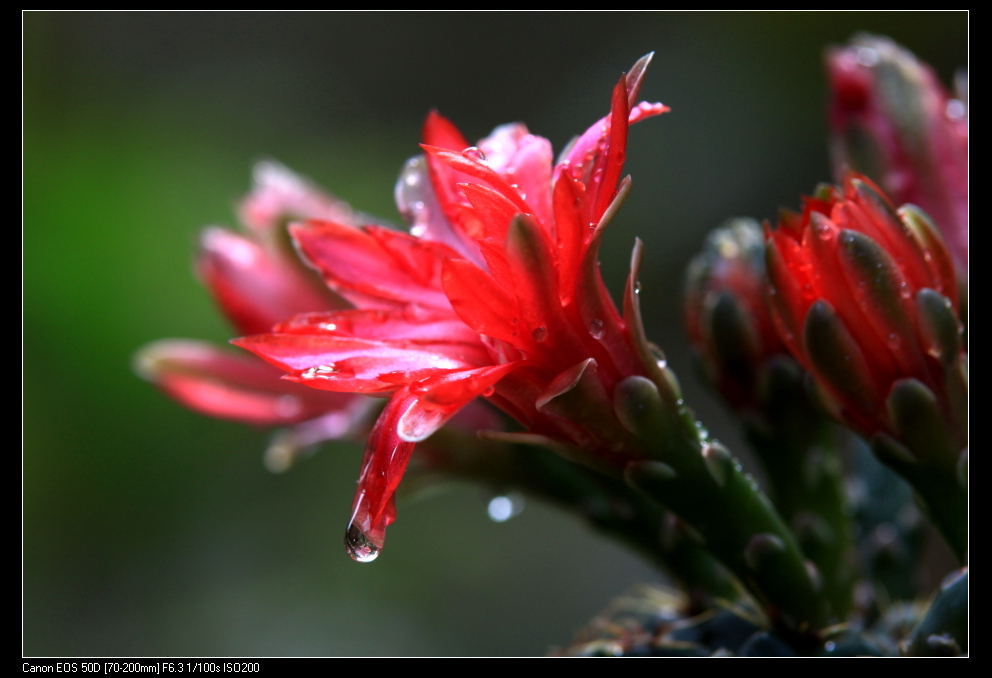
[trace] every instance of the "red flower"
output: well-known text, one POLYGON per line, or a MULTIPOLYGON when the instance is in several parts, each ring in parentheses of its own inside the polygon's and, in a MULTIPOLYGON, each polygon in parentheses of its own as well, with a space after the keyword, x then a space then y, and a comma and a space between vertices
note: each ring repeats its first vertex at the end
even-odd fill
POLYGON ((855 37, 850 46, 830 50, 827 55, 827 68, 831 89, 830 120, 835 171, 838 182, 848 168, 870 175, 897 204, 912 203, 922 208, 937 224, 959 264, 966 269, 968 261, 968 119, 966 102, 950 97, 931 68, 917 60, 913 54, 886 38, 863 34, 855 37))
POLYGON ((963 349, 958 339, 957 317, 940 309, 957 311, 956 279, 951 258, 936 229, 919 209, 906 205, 896 212, 886 197, 865 177, 849 173, 842 187, 829 187, 813 198, 806 198, 802 214, 785 214, 774 231, 766 229, 770 304, 779 333, 792 353, 814 377, 830 402, 835 416, 871 439, 876 433, 897 431, 885 405, 895 385, 907 379, 917 379, 936 396, 946 414, 950 408, 945 387, 945 370, 959 359, 963 349), (949 335, 935 326, 934 313, 953 318, 949 335))
MULTIPOLYGON (((255 168, 255 187, 241 205, 241 217, 249 232, 243 234, 213 227, 203 230, 196 268, 226 316, 240 333, 264 332, 291 315, 309 311, 330 311, 348 306, 347 302, 326 288, 320 278, 299 259, 286 232, 288 221, 308 217, 331 218, 346 222, 355 218, 348 205, 322 192, 281 166, 264 161, 255 168)), ((162 340, 144 347, 134 361, 138 372, 184 405, 203 414, 258 425, 292 425, 292 430, 276 439, 266 458, 271 469, 283 468, 300 448, 348 434, 369 404, 368 400, 343 394, 315 391, 281 379, 282 372, 249 354, 222 349, 205 342, 189 340, 162 340)))
POLYGON ((660 104, 634 104, 648 59, 644 58, 614 88, 611 112, 576 140, 555 166, 550 143, 519 124, 504 125, 473 147, 449 121, 433 112, 424 126, 424 155, 407 162, 395 190, 400 210, 411 226, 409 234, 377 226, 356 227, 335 219, 307 221, 290 227, 298 247, 334 290, 354 304, 356 309, 298 316, 275 327, 273 333, 235 341, 288 372, 287 379, 319 389, 391 396, 368 441, 346 542, 349 553, 358 560, 372 560, 382 547, 386 527, 395 519, 393 497, 416 442, 427 438, 469 402, 481 395, 535 433, 573 447, 586 463, 619 468, 636 454, 633 439, 615 417, 611 398, 614 386, 626 376, 648 374, 650 357, 641 338, 632 282, 624 317, 617 311, 599 276, 597 257, 603 230, 629 189, 629 181, 618 186, 630 123, 668 110, 660 104))

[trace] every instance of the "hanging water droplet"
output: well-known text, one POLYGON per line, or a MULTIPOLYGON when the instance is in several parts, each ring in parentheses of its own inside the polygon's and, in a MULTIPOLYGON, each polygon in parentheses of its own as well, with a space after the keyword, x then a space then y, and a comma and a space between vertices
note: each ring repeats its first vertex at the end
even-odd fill
POLYGON ((347 554, 355 561, 364 563, 374 561, 378 555, 380 550, 380 546, 376 545, 356 524, 350 524, 346 532, 344 542, 347 554))
POLYGON ((537 342, 543 342, 547 337, 548 331, 546 326, 540 326, 532 330, 531 334, 533 339, 537 342))
POLYGON ((497 496, 492 498, 488 504, 487 511, 489 518, 495 522, 503 522, 520 514, 524 507, 524 498, 519 494, 514 492, 504 496, 497 496))
POLYGON ((475 146, 471 146, 461 151, 461 154, 467 158, 481 162, 485 162, 486 156, 482 150, 475 146))
POLYGON ((590 323, 589 330, 591 336, 596 339, 600 339, 603 337, 605 330, 605 325, 604 321, 598 318, 594 318, 590 323))

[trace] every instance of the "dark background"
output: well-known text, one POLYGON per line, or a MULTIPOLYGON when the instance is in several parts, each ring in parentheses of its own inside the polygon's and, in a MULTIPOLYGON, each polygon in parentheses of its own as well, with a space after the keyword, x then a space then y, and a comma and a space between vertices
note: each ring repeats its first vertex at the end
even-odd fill
POLYGON ((639 582, 661 581, 647 565, 560 512, 531 502, 520 516, 500 525, 487 520, 482 489, 456 485, 404 501, 385 552, 374 565, 353 564, 340 546, 362 451, 360 444, 331 445, 286 475, 271 475, 260 463, 268 432, 204 418, 184 410, 131 374, 131 354, 147 341, 170 336, 227 340, 231 335, 191 273, 190 258, 199 228, 214 223, 233 225, 233 206, 249 185, 252 162, 276 158, 364 210, 398 222, 391 190, 402 161, 418 152, 419 128, 427 111, 435 106, 474 140, 498 124, 521 119, 558 148, 608 111, 610 87, 640 55, 657 52, 642 97, 671 105, 673 112, 633 128, 628 154, 634 192, 606 239, 602 269, 613 292, 620 292, 634 236, 647 243, 642 299, 650 336, 666 349, 691 401, 717 436, 735 442, 734 425, 697 385, 679 322, 680 276, 709 229, 735 214, 769 218, 829 177, 822 50, 862 29, 889 35, 935 66, 946 84, 967 61, 968 14, 962 13, 252 13, 27 13, 23 14, 23 436, 22 473, 23 652, 34 655, 525 655, 563 644, 610 599, 639 582))

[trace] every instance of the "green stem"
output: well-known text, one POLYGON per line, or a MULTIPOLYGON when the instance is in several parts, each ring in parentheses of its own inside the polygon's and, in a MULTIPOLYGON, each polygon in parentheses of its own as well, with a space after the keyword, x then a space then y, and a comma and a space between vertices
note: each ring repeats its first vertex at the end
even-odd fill
POLYGON ((651 460, 631 463, 626 472, 628 482, 674 512, 697 531, 706 545, 750 590, 764 606, 770 617, 780 628, 804 635, 821 628, 828 622, 827 605, 795 537, 767 498, 722 445, 708 440, 695 418, 681 403, 663 403, 657 385, 644 377, 630 377, 619 384, 615 396, 615 409, 622 423, 642 441, 651 460))
POLYGON ((846 505, 836 431, 829 421, 810 402, 802 382, 802 371, 790 360, 774 360, 765 368, 764 383, 760 400, 760 413, 745 419, 747 438, 762 461, 768 477, 776 507, 796 534, 803 552, 816 566, 823 580, 824 594, 830 603, 832 616, 837 621, 844 620, 851 607, 854 574, 851 567, 852 531, 846 505))
POLYGON ((451 476, 482 482, 500 491, 515 490, 557 505, 579 516, 598 531, 629 546, 672 575, 690 595, 690 600, 700 603, 713 597, 731 601, 740 598, 741 586, 710 552, 691 538, 672 514, 623 482, 570 461, 544 447, 486 439, 446 427, 419 447, 417 464, 451 476))

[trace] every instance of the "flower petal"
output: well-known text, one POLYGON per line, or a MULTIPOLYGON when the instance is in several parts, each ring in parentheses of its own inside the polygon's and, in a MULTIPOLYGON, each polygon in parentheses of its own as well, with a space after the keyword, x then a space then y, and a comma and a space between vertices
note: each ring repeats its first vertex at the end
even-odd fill
POLYGON ((250 238, 221 228, 208 228, 201 235, 201 248, 197 261, 197 270, 224 313, 240 333, 250 334, 268 331, 274 324, 290 315, 307 311, 331 310, 346 305, 345 301, 328 290, 314 273, 306 269, 301 262, 289 260, 262 247, 250 238))
POLYGON ((358 229, 333 222, 313 220, 291 226, 291 233, 304 254, 321 273, 329 286, 357 305, 366 308, 392 308, 414 302, 422 306, 445 309, 451 307, 441 289, 440 276, 441 265, 445 258, 459 256, 454 250, 440 243, 421 240, 405 233, 381 228, 358 229))
POLYGON ((308 389, 281 379, 281 371, 252 356, 218 348, 208 343, 190 340, 161 340, 143 348, 135 358, 135 368, 139 375, 158 386, 171 397, 190 409, 210 416, 258 425, 285 425, 308 420, 332 412, 347 412, 356 398, 345 394, 325 393, 308 389))

